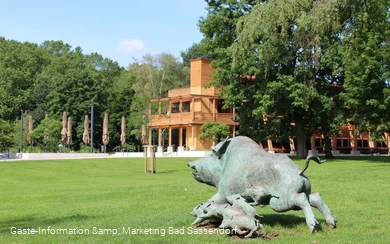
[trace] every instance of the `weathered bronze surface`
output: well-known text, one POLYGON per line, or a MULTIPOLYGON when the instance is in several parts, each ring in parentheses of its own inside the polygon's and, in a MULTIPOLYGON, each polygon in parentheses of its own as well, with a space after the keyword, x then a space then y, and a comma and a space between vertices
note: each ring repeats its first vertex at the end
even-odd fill
POLYGON ((188 166, 193 169, 193 176, 195 180, 216 187, 218 192, 212 197, 194 208, 191 214, 197 217, 193 224, 199 223, 207 219, 220 220, 220 228, 239 228, 238 234, 242 234, 244 231, 249 232, 245 237, 252 237, 257 230, 261 229, 264 236, 265 232, 254 207, 258 205, 262 207, 269 205, 274 211, 281 212, 292 210, 303 210, 310 233, 316 232, 319 226, 311 207, 317 208, 323 215, 327 224, 331 227, 336 228, 336 220, 318 192, 312 194, 309 180, 304 174, 311 159, 320 164, 324 162, 315 156, 309 155, 306 159, 306 164, 302 170, 289 158, 285 155, 269 153, 248 137, 240 136, 222 141, 214 147, 213 152, 210 156, 193 161, 188 161, 188 166))

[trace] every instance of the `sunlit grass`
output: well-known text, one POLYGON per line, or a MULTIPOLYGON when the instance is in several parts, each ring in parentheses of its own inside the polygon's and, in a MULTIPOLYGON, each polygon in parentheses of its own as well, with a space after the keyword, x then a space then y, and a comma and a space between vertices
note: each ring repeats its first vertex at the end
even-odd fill
MULTIPOLYGON (((0 243, 61 243, 66 242, 89 243, 120 243, 124 242, 139 243, 157 242, 162 243, 227 243, 233 241, 229 236, 217 234, 209 235, 190 235, 187 229, 195 218, 189 214, 194 206, 209 198, 215 193, 216 189, 199 183, 194 180, 184 158, 157 158, 157 174, 152 175, 143 173, 143 159, 120 158, 122 159, 103 159, 59 160, 0 162, 0 243), (91 234, 73 235, 56 234, 14 235, 10 233, 11 227, 48 229, 49 225, 53 229, 89 229, 91 234), (152 234, 125 234, 122 229, 127 227, 139 229, 153 229, 161 232, 152 234), (118 234, 113 233, 93 234, 93 230, 117 230, 118 234), (179 232, 183 227, 186 233, 168 234, 172 227, 179 232), (166 230, 163 237, 161 229, 166 230)), ((319 191, 338 221, 338 228, 334 230, 327 230, 326 225, 318 211, 314 211, 322 228, 319 233, 309 234, 302 211, 292 211, 284 213, 276 213, 268 207, 258 209, 259 214, 264 216, 262 221, 268 233, 276 237, 271 240, 256 239, 247 241, 266 241, 276 243, 386 243, 390 241, 389 197, 390 193, 390 157, 348 157, 329 160, 321 166, 312 162, 305 174, 311 179, 313 193, 319 191)), ((305 163, 301 160, 295 160, 300 166, 305 163)))

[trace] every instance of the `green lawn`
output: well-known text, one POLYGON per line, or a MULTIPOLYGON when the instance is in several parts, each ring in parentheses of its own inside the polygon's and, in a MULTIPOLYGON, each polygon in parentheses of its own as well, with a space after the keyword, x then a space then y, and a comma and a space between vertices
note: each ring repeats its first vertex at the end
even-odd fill
MULTIPOLYGON (((143 173, 143 159, 120 158, 116 159, 51 160, 33 161, 0 161, 0 243, 151 243, 227 243, 236 242, 228 236, 221 234, 191 234, 188 228, 195 218, 189 214, 193 207, 212 196, 217 189, 197 182, 192 178, 191 171, 186 165, 188 159, 178 158, 157 158, 157 175, 143 173), (11 234, 11 231, 27 231, 28 228, 42 231, 34 235, 24 234, 11 234), (51 231, 63 231, 68 230, 68 234, 59 233, 51 235, 51 231), (139 232, 135 234, 128 233, 129 230, 139 232), (84 234, 70 234, 71 231, 84 234)), ((390 243, 390 157, 346 157, 327 161, 324 165, 319 165, 312 162, 305 174, 311 179, 313 193, 319 190, 338 221, 338 229, 328 231, 322 217, 317 210, 315 213, 322 227, 321 231, 315 234, 309 234, 302 211, 292 211, 284 213, 276 213, 268 207, 258 209, 258 213, 264 216, 262 222, 270 235, 276 237, 271 240, 252 239, 245 242, 296 243, 390 243)), ((295 160, 302 167, 305 161, 295 160)))

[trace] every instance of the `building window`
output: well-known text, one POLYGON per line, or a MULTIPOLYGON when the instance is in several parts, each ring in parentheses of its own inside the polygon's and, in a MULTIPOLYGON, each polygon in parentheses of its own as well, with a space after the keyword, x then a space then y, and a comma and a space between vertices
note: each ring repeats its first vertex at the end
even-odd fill
POLYGON ((182 112, 190 112, 190 102, 183 102, 182 105, 182 112))
POLYGON ((223 108, 223 101, 219 100, 217 106, 218 106, 217 110, 218 108, 218 113, 233 113, 233 108, 223 108))

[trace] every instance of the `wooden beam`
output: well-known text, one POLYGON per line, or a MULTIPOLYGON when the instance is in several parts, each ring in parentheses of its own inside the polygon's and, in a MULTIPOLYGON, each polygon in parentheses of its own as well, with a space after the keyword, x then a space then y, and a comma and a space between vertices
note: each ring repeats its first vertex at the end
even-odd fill
POLYGON ((217 114, 216 107, 216 100, 214 97, 212 101, 214 102, 212 102, 213 104, 213 121, 216 122, 216 112, 217 114))
POLYGON ((148 128, 148 133, 149 131, 148 135, 149 133, 148 141, 148 145, 152 145, 152 128, 148 128))
POLYGON ((172 127, 169 127, 169 128, 168 132, 169 130, 169 135, 168 146, 172 146, 172 127))
POLYGON ((161 147, 161 128, 158 128, 158 146, 161 147))
POLYGON ((183 128, 184 127, 180 126, 179 131, 179 146, 183 146, 183 128))

